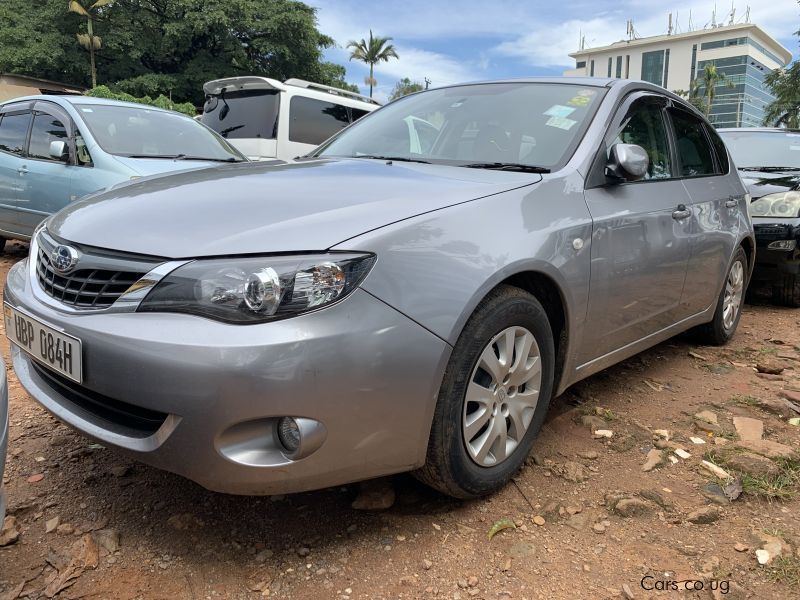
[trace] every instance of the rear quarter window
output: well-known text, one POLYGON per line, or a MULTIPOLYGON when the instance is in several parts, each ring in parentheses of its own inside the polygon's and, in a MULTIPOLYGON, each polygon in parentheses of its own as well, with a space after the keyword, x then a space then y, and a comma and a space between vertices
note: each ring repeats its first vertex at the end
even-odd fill
POLYGON ((294 95, 290 102, 290 115, 289 140, 293 142, 318 145, 351 123, 350 109, 342 105, 294 95))
POLYGON ((706 131, 714 149, 717 157, 719 172, 722 174, 728 174, 730 170, 730 164, 728 152, 726 147, 720 136, 716 132, 713 127, 706 125, 706 131))

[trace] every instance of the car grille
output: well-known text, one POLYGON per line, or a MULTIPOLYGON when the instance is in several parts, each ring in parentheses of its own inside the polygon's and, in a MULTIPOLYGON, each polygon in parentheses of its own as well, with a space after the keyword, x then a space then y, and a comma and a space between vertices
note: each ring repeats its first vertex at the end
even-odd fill
POLYGON ((144 438, 155 434, 167 419, 168 413, 150 410, 108 397, 88 389, 46 368, 31 360, 33 369, 45 384, 71 403, 73 411, 89 415, 104 428, 129 437, 144 438))
POLYGON ((37 237, 36 276, 42 290, 51 297, 69 306, 86 309, 102 309, 110 307, 132 286, 163 261, 149 257, 119 253, 80 246, 80 256, 75 270, 67 273, 60 273, 55 270, 50 257, 53 249, 60 245, 58 241, 43 232, 37 237))
POLYGON ((40 248, 37 264, 37 271, 38 279, 42 287, 47 294, 63 303, 79 307, 87 307, 102 308, 110 306, 133 284, 143 277, 147 273, 141 273, 94 269, 80 269, 66 275, 59 275, 52 267, 49 257, 40 248))

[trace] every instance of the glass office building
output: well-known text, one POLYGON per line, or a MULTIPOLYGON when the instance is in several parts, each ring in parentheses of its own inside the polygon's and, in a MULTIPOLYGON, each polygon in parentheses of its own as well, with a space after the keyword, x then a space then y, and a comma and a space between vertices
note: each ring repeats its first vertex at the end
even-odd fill
POLYGON ((715 87, 715 96, 709 116, 712 123, 717 127, 737 127, 762 126, 767 107, 775 98, 764 84, 764 77, 772 70, 749 55, 742 55, 725 58, 697 62, 698 95, 706 96, 706 90, 702 82, 704 69, 707 64, 715 64, 718 72, 724 74, 726 81, 717 83, 715 87))
POLYGON ((640 79, 673 91, 682 91, 685 96, 696 82, 699 96, 704 96, 706 91, 702 83, 705 66, 715 64, 718 71, 726 76, 726 80, 715 85, 715 97, 709 116, 716 127, 735 127, 762 126, 767 106, 775 99, 764 84, 765 75, 788 64, 792 58, 792 53, 757 25, 752 23, 742 23, 649 37, 624 40, 599 48, 583 48, 569 55, 575 59, 575 68, 563 72, 567 76, 590 76, 640 79))

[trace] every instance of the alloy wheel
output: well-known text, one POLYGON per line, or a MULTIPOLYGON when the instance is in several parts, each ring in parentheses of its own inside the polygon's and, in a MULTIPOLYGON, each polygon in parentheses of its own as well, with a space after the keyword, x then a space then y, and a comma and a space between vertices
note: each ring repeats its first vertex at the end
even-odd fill
POLYGON ((744 266, 742 262, 738 260, 733 263, 728 275, 723 300, 723 325, 726 331, 730 331, 736 322, 741 305, 744 292, 744 266))
POLYGON ((470 457, 477 464, 484 467, 492 467, 506 460, 514 451, 526 434, 538 403, 542 379, 542 369, 540 349, 533 334, 527 328, 514 326, 507 328, 494 336, 481 353, 470 379, 465 396, 462 423, 463 438, 470 457))

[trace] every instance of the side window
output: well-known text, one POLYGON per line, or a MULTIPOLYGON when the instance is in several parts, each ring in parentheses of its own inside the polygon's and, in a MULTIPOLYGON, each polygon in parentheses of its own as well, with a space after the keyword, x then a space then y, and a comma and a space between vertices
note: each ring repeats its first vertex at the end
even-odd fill
POLYGON ((49 153, 50 143, 54 141, 68 141, 68 134, 65 126, 59 119, 51 115, 44 113, 36 113, 34 117, 29 146, 28 155, 32 158, 38 159, 53 160, 49 153))
POLYGON ((706 131, 709 138, 711 139, 712 145, 716 153, 719 170, 717 171, 723 174, 728 174, 730 169, 730 164, 727 149, 724 143, 713 127, 706 126, 706 131))
POLYGON ((643 179, 648 180, 669 178, 673 176, 666 127, 661 103, 649 98, 643 98, 632 105, 622 124, 620 131, 613 143, 635 144, 641 147, 647 152, 649 159, 648 171, 643 179))
POLYGON ((294 96, 290 102, 290 113, 289 140, 294 142, 318 145, 351 123, 347 107, 329 102, 325 102, 300 96, 294 96))
POLYGON ((351 114, 351 122, 354 122, 367 115, 370 112, 354 108, 350 108, 351 114))
POLYGON ((704 126, 701 120, 681 110, 670 110, 676 137, 676 149, 681 167, 680 171, 683 177, 693 177, 707 175, 711 175, 715 173, 712 150, 704 131, 704 126))
POLYGON ((30 111, 25 113, 9 114, 3 115, 0 121, 0 151, 21 155, 23 154, 31 117, 30 111))

